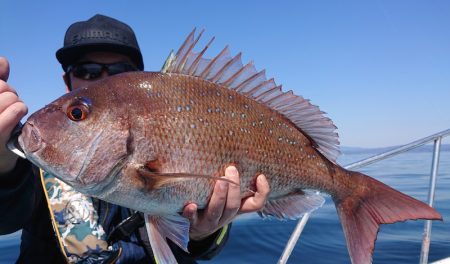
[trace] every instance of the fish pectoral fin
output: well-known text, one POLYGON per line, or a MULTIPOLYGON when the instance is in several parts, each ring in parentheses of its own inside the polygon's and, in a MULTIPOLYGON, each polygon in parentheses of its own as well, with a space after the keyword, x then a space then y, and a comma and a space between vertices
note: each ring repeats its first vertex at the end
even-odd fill
POLYGON ((145 214, 145 220, 146 228, 150 243, 155 257, 156 263, 161 264, 172 264, 177 262, 168 244, 166 239, 169 239, 185 251, 188 252, 189 232, 190 223, 188 219, 178 215, 152 216, 145 214))
POLYGON ((194 178, 203 178, 211 180, 219 180, 229 182, 229 183, 238 185, 240 184, 223 177, 219 177, 215 176, 194 174, 184 173, 170 173, 153 171, 144 166, 138 169, 139 174, 149 188, 156 189, 173 184, 177 182, 188 180, 194 178))
POLYGON ((265 207, 260 211, 258 212, 260 216, 264 218, 269 217, 274 217, 280 219, 298 219, 306 213, 312 212, 319 208, 323 205, 325 201, 324 197, 317 192, 311 191, 299 191, 274 199, 269 199, 266 203, 265 207))

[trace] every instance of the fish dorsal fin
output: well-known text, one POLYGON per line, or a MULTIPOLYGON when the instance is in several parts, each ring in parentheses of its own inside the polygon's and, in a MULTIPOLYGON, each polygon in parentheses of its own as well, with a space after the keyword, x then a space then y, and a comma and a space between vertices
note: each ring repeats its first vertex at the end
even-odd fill
POLYGON ((227 46, 212 59, 205 58, 204 54, 214 39, 213 37, 200 52, 194 52, 193 50, 203 32, 202 30, 197 37, 195 37, 195 28, 188 36, 177 52, 175 56, 170 56, 166 63, 163 71, 167 73, 176 73, 199 77, 234 90, 245 96, 265 105, 278 112, 287 118, 308 135, 317 145, 317 149, 332 162, 336 162, 336 158, 340 153, 338 135, 336 132, 336 127, 330 119, 317 106, 313 105, 307 100, 300 96, 294 95, 292 91, 283 92, 280 85, 278 87, 273 79, 267 80, 264 70, 258 72, 252 62, 244 65, 241 60, 241 52, 235 56, 231 56, 227 46))

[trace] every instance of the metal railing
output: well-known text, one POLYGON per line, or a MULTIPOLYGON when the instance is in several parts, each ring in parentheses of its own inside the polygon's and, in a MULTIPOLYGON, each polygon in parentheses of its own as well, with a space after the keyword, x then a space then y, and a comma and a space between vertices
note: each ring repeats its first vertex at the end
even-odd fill
MULTIPOLYGON (((448 129, 443 131, 394 149, 368 158, 360 161, 355 162, 345 166, 346 169, 356 169, 388 158, 408 151, 426 144, 434 140, 434 147, 432 165, 430 179, 428 198, 428 205, 433 206, 437 174, 439 165, 440 149, 442 138, 450 135, 450 129, 448 129)), ((286 263, 302 232, 310 216, 310 213, 306 213, 298 222, 277 264, 284 264, 286 263)), ((430 242, 432 220, 427 220, 425 223, 420 260, 420 264, 428 263, 428 258, 430 242)))

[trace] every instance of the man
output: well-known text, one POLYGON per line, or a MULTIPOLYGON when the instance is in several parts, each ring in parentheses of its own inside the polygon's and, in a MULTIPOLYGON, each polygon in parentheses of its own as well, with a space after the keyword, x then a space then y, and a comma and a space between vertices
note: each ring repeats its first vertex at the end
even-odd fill
MULTIPOLYGON (((81 263, 147 263, 154 260, 145 232, 141 215, 131 210, 87 197, 75 191, 49 174, 42 171, 31 164, 27 160, 19 159, 5 148, 5 144, 15 126, 27 112, 27 107, 20 99, 14 89, 6 83, 9 73, 9 65, 5 58, 0 58, 0 209, 2 213, 0 217, 0 234, 7 234, 22 229, 21 253, 18 262, 25 263, 61 263, 66 261, 81 263)), ((141 53, 133 30, 127 25, 117 20, 101 15, 96 15, 90 19, 72 24, 66 32, 63 48, 57 51, 56 55, 65 72, 63 76, 68 91, 121 72, 143 70, 144 66, 141 53)), ((219 252, 226 240, 229 232, 229 224, 237 214, 261 210, 269 193, 269 185, 262 174, 257 180, 257 191, 254 196, 241 201, 239 187, 224 181, 217 182, 208 205, 204 210, 198 211, 196 204, 188 204, 181 213, 191 221, 189 254, 184 252, 173 244, 170 245, 179 263, 195 263, 195 259, 209 259, 219 252)), ((225 170, 225 177, 235 182, 240 182, 237 169, 231 166, 225 170)))

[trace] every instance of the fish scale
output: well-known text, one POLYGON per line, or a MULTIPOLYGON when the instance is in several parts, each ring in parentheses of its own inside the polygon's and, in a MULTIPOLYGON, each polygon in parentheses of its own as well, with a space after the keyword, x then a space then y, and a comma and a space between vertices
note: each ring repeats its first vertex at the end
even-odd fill
MULTIPOLYGON (((156 151, 166 164, 161 168, 161 172, 190 172, 194 174, 207 175, 217 174, 222 168, 224 164, 237 164, 242 175, 241 190, 254 189, 253 183, 256 176, 261 173, 266 174, 273 189, 271 195, 275 197, 291 192, 302 187, 318 189, 326 186, 317 175, 326 175, 323 170, 317 170, 316 166, 309 166, 296 161, 310 160, 314 163, 330 163, 311 148, 311 142, 283 117, 275 112, 233 91, 195 77, 171 74, 171 75, 157 75, 165 85, 164 87, 147 80, 154 89, 161 86, 161 90, 153 90, 152 94, 161 96, 154 96, 144 105, 152 105, 149 116, 159 116, 164 118, 151 123, 155 125, 154 130, 151 126, 145 129, 159 131, 153 137, 156 151), (257 130, 253 123, 260 124, 257 130), (160 98, 168 99, 167 103, 160 98), (172 121, 167 123, 167 117, 172 121), (193 160, 185 157, 195 157, 193 160), (188 104, 190 109, 185 109, 188 104), (195 128, 190 127, 195 123, 195 128), (304 147, 307 151, 302 151, 304 147)), ((129 92, 140 98, 139 91, 129 92)), ((129 115, 143 115, 138 112, 134 112, 129 115)))

